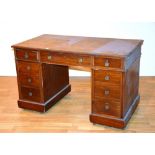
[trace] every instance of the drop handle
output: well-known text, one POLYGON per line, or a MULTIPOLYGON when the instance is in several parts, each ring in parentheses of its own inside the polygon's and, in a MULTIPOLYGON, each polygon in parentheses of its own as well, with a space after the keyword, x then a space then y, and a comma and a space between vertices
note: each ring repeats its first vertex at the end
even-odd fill
POLYGON ((110 107, 109 103, 105 103, 104 106, 104 108, 107 112, 110 108, 110 107))
POLYGON ((28 82, 31 83, 32 81, 32 79, 30 78, 28 78, 28 82))
POLYGON ((29 56, 27 52, 24 54, 24 58, 27 59, 29 58, 29 56))
POLYGON ((50 56, 49 54, 47 57, 48 60, 51 60, 52 58, 51 54, 50 56))
POLYGON ((33 95, 32 92, 29 92, 28 95, 31 96, 33 95))
POLYGON ((107 81, 110 80, 110 76, 107 75, 103 78, 107 81))
POLYGON ((83 62, 83 58, 79 58, 79 63, 82 63, 83 62))
POLYGON ((109 90, 105 90, 104 93, 105 95, 109 95, 110 91, 109 90))
POLYGON ((109 67, 110 65, 109 60, 107 58, 104 63, 105 68, 106 67, 109 67))
POLYGON ((32 68, 29 66, 27 66, 26 69, 29 70, 32 68))

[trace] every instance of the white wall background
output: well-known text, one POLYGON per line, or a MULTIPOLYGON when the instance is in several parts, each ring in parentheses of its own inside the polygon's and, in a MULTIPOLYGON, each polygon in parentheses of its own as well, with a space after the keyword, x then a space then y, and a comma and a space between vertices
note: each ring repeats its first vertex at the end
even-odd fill
MULTIPOLYGON (((74 35, 86 36, 103 37, 129 38, 140 39, 144 39, 144 43, 142 48, 141 67, 140 71, 140 75, 151 76, 155 76, 155 23, 151 22, 132 22, 131 16, 133 11, 135 13, 134 17, 139 15, 137 8, 132 5, 129 1, 128 7, 131 8, 132 6, 132 11, 128 15, 124 14, 125 8, 116 8, 114 2, 104 5, 103 1, 97 0, 93 1, 81 0, 76 1, 72 0, 54 0, 33 1, 25 0, 14 0, 12 1, 6 0, 0 3, 0 76, 5 76, 16 75, 13 51, 11 49, 11 45, 25 40, 45 33, 53 34, 74 35), (117 17, 118 14, 122 15, 122 20, 118 20, 121 19, 117 17), (111 9, 106 6, 109 5, 111 9)), ((90 75, 86 72, 71 71, 69 75, 77 76, 75 75, 81 76, 90 75)), ((152 9, 145 11, 145 16, 150 10, 152 9)))

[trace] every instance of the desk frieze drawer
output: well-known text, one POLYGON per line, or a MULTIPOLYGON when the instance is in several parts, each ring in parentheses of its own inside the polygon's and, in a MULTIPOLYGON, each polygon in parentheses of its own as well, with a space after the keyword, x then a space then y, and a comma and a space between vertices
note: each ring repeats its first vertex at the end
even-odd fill
POLYGON ((80 55, 65 53, 66 54, 58 52, 57 53, 55 52, 51 52, 41 51, 40 54, 41 61, 43 62, 60 64, 74 66, 91 66, 91 56, 84 55, 80 55))
POLYGON ((122 59, 118 58, 103 57, 101 56, 94 56, 94 66, 98 66, 108 68, 114 68, 121 69, 123 65, 122 62, 123 64, 122 59))
POLYGON ((92 108, 93 112, 93 113, 100 114, 108 115, 116 117, 121 118, 121 105, 120 101, 109 99, 97 99, 93 100, 92 108))
POLYGON ((21 89, 20 99, 32 101, 39 102, 41 102, 41 94, 40 89, 36 88, 30 88, 21 86, 20 91, 21 89))
POLYGON ((39 68, 40 70, 39 66, 40 67, 39 63, 32 62, 20 61, 16 61, 17 69, 19 75, 21 75, 25 74, 23 75, 27 74, 25 75, 39 76, 39 68))
POLYGON ((118 71, 111 71, 107 70, 97 69, 98 70, 94 70, 94 80, 96 81, 100 81, 108 84, 112 84, 121 85, 122 81, 122 73, 118 71))
POLYGON ((114 85, 106 85, 102 82, 96 81, 94 83, 94 91, 95 89, 94 94, 95 99, 96 97, 107 98, 107 99, 111 98, 121 100, 121 90, 120 86, 114 85))
POLYGON ((38 51, 35 51, 27 49, 15 49, 15 55, 16 59, 28 61, 39 61, 39 56, 38 51))

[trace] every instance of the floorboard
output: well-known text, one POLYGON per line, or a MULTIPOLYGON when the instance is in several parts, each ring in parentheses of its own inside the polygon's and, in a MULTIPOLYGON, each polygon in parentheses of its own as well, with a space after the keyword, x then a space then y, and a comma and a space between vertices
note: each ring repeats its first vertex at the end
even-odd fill
POLYGON ((140 92, 141 98, 140 103, 138 107, 130 121, 125 129, 118 129, 101 125, 94 125, 89 122, 89 117, 91 105, 90 102, 91 102, 90 97, 91 92, 90 87, 90 77, 71 77, 70 82, 72 86, 72 91, 61 100, 46 113, 42 113, 26 110, 21 109, 17 107, 18 92, 17 87, 16 77, 0 77, 0 132, 55 132, 88 132, 105 132, 103 133, 112 132, 116 133, 127 132, 155 132, 155 77, 140 77, 140 92))

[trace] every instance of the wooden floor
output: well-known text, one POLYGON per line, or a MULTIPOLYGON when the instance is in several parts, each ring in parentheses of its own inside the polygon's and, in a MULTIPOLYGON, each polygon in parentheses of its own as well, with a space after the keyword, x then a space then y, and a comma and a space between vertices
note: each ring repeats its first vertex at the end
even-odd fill
POLYGON ((90 87, 90 78, 77 78, 79 77, 69 78, 72 86, 72 91, 47 112, 43 114, 43 113, 20 109, 17 106, 18 93, 17 86, 16 77, 0 77, 0 132, 155 132, 155 77, 140 77, 140 88, 141 100, 139 105, 133 116, 129 122, 127 127, 123 130, 105 126, 99 125, 94 125, 89 122, 89 118, 91 102, 90 97, 91 92, 90 87))

